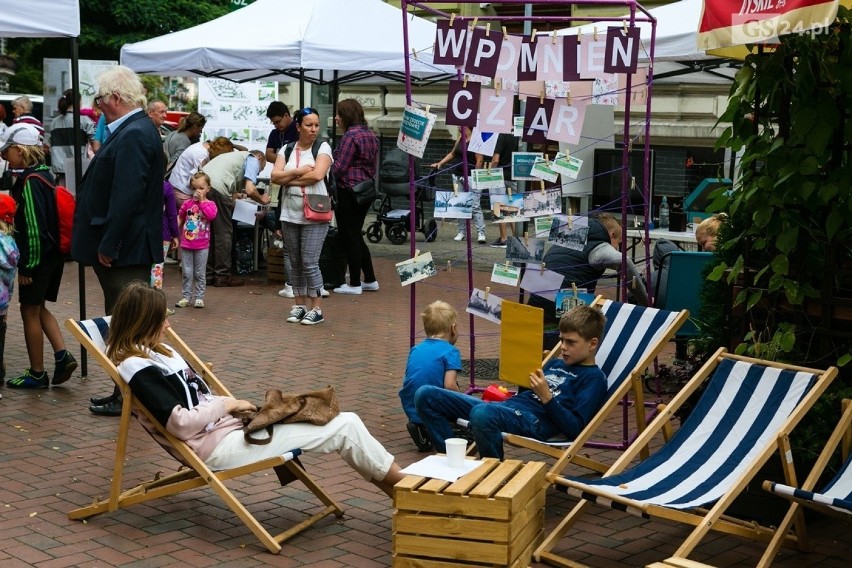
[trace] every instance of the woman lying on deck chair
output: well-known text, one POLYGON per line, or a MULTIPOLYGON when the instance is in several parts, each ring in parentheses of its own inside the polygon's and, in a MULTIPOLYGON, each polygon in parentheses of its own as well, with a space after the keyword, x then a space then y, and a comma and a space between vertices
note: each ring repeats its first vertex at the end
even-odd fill
MULTIPOLYGON (((166 313, 167 305, 165 295, 141 282, 133 282, 123 290, 113 310, 107 356, 116 364, 122 379, 128 383, 133 394, 171 434, 186 442, 211 469, 218 470, 237 467, 279 455, 296 448, 306 452, 328 453, 335 451, 362 476, 390 496, 394 484, 404 477, 393 457, 369 432, 356 414, 344 411, 324 426, 303 423, 275 424, 271 442, 265 445, 255 445, 245 442, 242 421, 231 414, 257 410, 254 404, 244 400, 212 395, 204 382, 175 351, 163 342, 165 332, 170 326, 166 313)), ((140 415, 141 424, 156 437, 156 428, 140 415)))

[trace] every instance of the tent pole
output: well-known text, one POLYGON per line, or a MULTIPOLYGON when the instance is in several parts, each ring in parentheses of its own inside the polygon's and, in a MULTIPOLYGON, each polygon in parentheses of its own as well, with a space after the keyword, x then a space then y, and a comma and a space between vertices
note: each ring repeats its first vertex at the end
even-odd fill
MULTIPOLYGON (((75 188, 75 194, 81 190, 82 169, 82 159, 81 146, 83 142, 81 134, 81 124, 79 100, 80 85, 79 80, 79 64, 78 37, 70 37, 71 57, 71 77, 72 83, 71 87, 74 94, 73 109, 74 176, 75 188)), ((83 265, 78 263, 78 288, 80 317, 81 321, 86 319, 86 293, 85 270, 83 265)), ((85 349, 81 347, 80 363, 82 376, 87 376, 87 355, 85 349)))
POLYGON ((300 67, 299 72, 299 93, 300 109, 306 108, 305 107, 305 69, 300 67))
POLYGON ((337 124, 335 118, 337 114, 337 108, 339 93, 338 76, 338 72, 336 69, 333 74, 333 78, 331 95, 332 99, 332 140, 334 145, 336 146, 337 138, 337 124))

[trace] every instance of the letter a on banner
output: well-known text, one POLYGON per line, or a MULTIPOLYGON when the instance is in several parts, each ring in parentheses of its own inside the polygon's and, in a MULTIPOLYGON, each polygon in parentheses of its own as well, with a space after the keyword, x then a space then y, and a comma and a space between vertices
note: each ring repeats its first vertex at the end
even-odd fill
POLYGON ((436 39, 433 54, 433 64, 450 65, 460 67, 465 64, 466 44, 468 40, 468 26, 461 20, 454 21, 451 27, 448 20, 438 20, 436 30, 436 39))
POLYGON ((458 80, 451 80, 449 83, 449 88, 446 113, 446 124, 451 125, 475 127, 477 123, 477 115, 479 107, 481 92, 481 84, 474 81, 467 81, 466 87, 463 82, 458 80))
POLYGON ((609 27, 607 31, 604 69, 605 73, 634 73, 638 65, 638 53, 640 41, 640 30, 636 27, 628 28, 625 36, 623 28, 609 27))
POLYGON ((554 99, 544 99, 543 104, 540 97, 527 97, 522 140, 528 143, 545 143, 547 133, 549 129, 549 118, 552 114, 554 103, 554 99))
POLYGON ((494 77, 496 73, 501 51, 503 36, 501 32, 492 32, 486 35, 486 31, 481 28, 475 28, 470 36, 470 45, 464 71, 469 74, 480 75, 488 77, 494 77))

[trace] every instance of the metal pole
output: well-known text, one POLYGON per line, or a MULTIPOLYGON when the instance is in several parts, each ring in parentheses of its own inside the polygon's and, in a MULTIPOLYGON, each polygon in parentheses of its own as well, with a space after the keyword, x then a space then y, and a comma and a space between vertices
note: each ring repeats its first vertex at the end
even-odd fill
MULTIPOLYGON (((410 50, 408 28, 408 4, 407 0, 401 0, 402 23, 404 51, 403 55, 405 72, 406 104, 411 106, 412 102, 411 68, 409 57, 410 50)), ((410 256, 414 258, 415 250, 414 214, 415 208, 415 164, 414 157, 409 154, 409 178, 410 234, 410 256)), ((410 307, 409 312, 410 346, 414 347, 416 324, 415 314, 416 306, 416 284, 411 284, 410 289, 410 307)))
MULTIPOLYGON (((83 143, 79 102, 79 67, 78 38, 73 36, 70 40, 71 56, 71 87, 74 99, 73 104, 73 129, 75 191, 78 195, 81 190, 82 170, 82 158, 81 147, 83 143)), ((83 265, 78 263, 78 288, 80 320, 86 320, 86 288, 85 269, 83 265)), ((81 346, 80 368, 82 377, 87 375, 87 351, 81 346)))

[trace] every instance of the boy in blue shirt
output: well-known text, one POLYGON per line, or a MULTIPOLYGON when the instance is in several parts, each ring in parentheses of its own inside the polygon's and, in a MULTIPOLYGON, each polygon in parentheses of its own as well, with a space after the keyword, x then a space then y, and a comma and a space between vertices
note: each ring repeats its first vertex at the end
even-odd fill
POLYGON ((502 431, 545 441, 559 433, 573 440, 598 411, 604 402, 607 388, 604 374, 595 363, 595 353, 604 331, 605 317, 599 310, 588 306, 580 306, 564 314, 560 320, 561 359, 552 361, 530 374, 530 388, 503 402, 487 403, 478 398, 429 386, 420 387, 415 396, 416 410, 426 427, 437 451, 445 452, 445 440, 453 435, 452 425, 459 418, 467 419, 481 456, 503 459, 502 431))
POLYGON ((408 358, 402 387, 399 393, 403 408, 409 420, 407 428, 419 451, 426 452, 432 450, 432 444, 415 407, 414 399, 419 387, 426 386, 458 392, 457 374, 461 367, 460 351, 454 346, 458 338, 456 319, 457 315, 456 310, 446 302, 436 301, 427 306, 421 315, 427 339, 411 348, 408 358))

